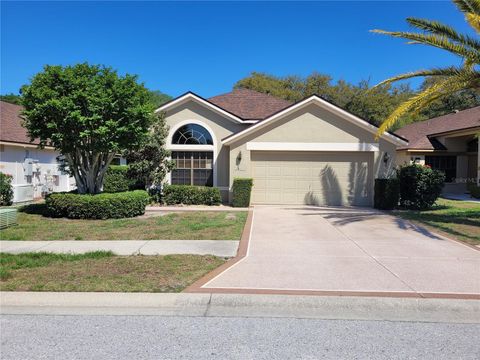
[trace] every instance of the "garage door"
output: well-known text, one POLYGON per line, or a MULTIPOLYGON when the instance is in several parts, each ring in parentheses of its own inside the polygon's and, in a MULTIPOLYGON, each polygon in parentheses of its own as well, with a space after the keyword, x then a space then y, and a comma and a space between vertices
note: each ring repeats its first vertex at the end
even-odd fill
POLYGON ((251 157, 254 182, 252 193, 252 204, 298 204, 321 205, 345 205, 368 206, 372 205, 373 182, 372 178, 373 168, 373 152, 344 152, 340 153, 324 152, 276 152, 252 151, 251 157))

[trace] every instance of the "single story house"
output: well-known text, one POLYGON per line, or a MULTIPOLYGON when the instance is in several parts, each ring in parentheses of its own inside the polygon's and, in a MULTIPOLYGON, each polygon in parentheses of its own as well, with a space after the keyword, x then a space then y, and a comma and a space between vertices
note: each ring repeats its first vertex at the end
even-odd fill
POLYGON ((399 135, 409 140, 408 145, 399 146, 397 150, 397 164, 409 163, 413 162, 428 165, 435 169, 443 170, 446 175, 446 184, 443 193, 456 194, 467 192, 467 181, 479 183, 480 177, 479 159, 480 150, 478 138, 480 131, 480 106, 456 112, 424 121, 410 124, 396 131, 399 135))
POLYGON ((52 147, 38 148, 39 141, 31 142, 24 127, 22 127, 22 106, 0 101, 0 171, 13 176, 12 182, 14 193, 14 202, 20 202, 29 201, 41 197, 44 193, 60 191, 69 191, 75 188, 74 180, 70 176, 59 169, 57 158, 60 155, 52 147))
POLYGON ((316 95, 295 103, 279 99, 270 95, 244 89, 237 89, 232 92, 206 99, 190 91, 161 106, 156 112, 164 112, 169 129, 167 144, 177 168, 169 174, 168 183, 213 186, 220 188, 224 201, 231 200, 231 190, 234 178, 253 178, 252 204, 292 204, 372 206, 373 200, 374 178, 387 176, 395 168, 397 147, 406 148, 409 143, 402 136, 387 132, 376 140, 377 127, 316 95))

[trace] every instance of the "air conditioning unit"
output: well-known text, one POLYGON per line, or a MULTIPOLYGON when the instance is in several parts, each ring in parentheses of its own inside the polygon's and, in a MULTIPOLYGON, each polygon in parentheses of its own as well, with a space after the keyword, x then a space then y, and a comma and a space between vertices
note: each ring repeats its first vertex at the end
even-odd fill
POLYGON ((19 185, 12 185, 14 193, 13 203, 14 202, 15 203, 31 201, 34 199, 34 186, 31 184, 23 184, 19 185))

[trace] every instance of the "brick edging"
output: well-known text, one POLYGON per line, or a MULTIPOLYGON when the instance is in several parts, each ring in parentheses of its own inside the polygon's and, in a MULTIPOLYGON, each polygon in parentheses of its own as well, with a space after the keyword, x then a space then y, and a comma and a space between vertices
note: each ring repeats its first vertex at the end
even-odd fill
POLYGON ((246 256, 249 242, 250 238, 250 234, 252 226, 253 216, 253 208, 249 207, 248 213, 246 221, 239 244, 236 256, 230 259, 226 262, 217 268, 205 275, 183 290, 183 292, 189 293, 210 292, 204 290, 210 290, 201 287, 207 283, 215 277, 237 263, 246 256))

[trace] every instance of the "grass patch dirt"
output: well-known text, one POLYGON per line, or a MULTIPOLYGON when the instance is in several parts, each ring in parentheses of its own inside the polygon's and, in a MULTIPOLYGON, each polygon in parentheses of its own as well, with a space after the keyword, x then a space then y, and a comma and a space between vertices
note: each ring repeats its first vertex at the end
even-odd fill
POLYGON ((196 255, 136 256, 116 256, 109 252, 94 252, 78 255, 39 253, 28 253, 15 255, 0 253, 0 261, 2 272, 0 280, 0 291, 58 291, 81 292, 179 292, 207 273, 224 263, 225 259, 209 255, 204 256, 196 255))
POLYGON ((448 237, 463 241, 469 244, 476 245, 480 245, 480 207, 479 203, 442 199, 438 199, 435 206, 431 210, 423 211, 407 211, 403 210, 395 211, 395 215, 422 225, 433 231, 440 233, 448 237))
POLYGON ((247 212, 207 212, 203 211, 172 213, 160 216, 146 216, 138 218, 99 220, 74 220, 62 218, 52 218, 44 216, 43 204, 35 204, 34 206, 23 208, 18 214, 18 225, 0 231, 0 240, 239 240, 247 217, 247 212))

